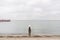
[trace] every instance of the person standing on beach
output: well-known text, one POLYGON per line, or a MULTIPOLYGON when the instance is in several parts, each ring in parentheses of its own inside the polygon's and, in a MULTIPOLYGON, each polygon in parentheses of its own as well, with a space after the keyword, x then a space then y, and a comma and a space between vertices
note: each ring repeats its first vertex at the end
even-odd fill
POLYGON ((30 38, 31 36, 31 28, 29 24, 28 34, 30 38))

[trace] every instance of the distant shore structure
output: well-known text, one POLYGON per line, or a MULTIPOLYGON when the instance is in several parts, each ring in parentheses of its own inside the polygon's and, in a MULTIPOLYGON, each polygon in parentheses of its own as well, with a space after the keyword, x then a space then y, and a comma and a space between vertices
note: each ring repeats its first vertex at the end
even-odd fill
POLYGON ((27 25, 29 26, 28 31, 28 36, 31 37, 31 25, 27 25))
POLYGON ((7 19, 9 20, 1 19, 0 22, 10 22, 12 20, 7 19))

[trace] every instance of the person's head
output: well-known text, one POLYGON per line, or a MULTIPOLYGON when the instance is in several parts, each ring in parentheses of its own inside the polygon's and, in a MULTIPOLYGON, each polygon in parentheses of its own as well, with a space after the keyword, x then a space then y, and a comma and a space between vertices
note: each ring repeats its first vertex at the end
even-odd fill
POLYGON ((27 25, 30 27, 31 27, 31 25, 27 25))

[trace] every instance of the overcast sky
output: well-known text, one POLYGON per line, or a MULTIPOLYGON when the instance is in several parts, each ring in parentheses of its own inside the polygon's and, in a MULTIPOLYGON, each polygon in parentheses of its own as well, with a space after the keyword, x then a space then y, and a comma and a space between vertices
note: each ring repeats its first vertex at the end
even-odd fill
POLYGON ((60 0, 0 0, 0 19, 5 19, 18 20, 60 20, 60 0))

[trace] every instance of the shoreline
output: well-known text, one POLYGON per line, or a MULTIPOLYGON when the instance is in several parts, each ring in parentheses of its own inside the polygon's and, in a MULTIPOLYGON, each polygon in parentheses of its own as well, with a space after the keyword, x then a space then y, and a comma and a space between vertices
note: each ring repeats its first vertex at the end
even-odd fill
POLYGON ((30 37, 25 35, 26 36, 21 35, 23 36, 19 35, 0 35, 0 40, 60 40, 60 35, 54 35, 56 36, 52 35, 53 36, 49 35, 35 35, 30 37))
POLYGON ((50 37, 48 38, 55 37, 60 37, 60 35, 31 35, 31 37, 30 37, 27 35, 0 35, 0 38, 5 38, 3 37, 8 38, 18 38, 22 37, 27 38, 31 38, 34 37, 32 38, 42 37, 40 38, 46 37, 50 37))

